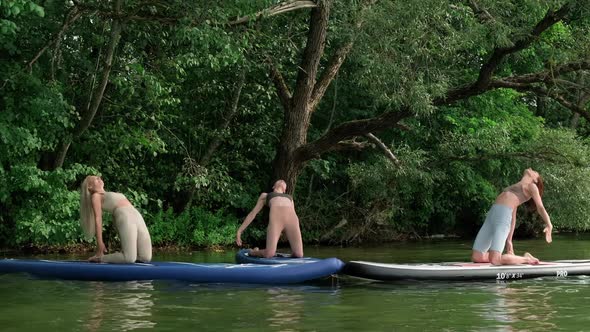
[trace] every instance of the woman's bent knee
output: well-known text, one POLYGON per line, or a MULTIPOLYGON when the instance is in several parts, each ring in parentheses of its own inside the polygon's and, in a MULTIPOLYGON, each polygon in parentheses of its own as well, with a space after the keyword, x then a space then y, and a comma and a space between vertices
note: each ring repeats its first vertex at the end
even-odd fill
POLYGON ((266 258, 271 258, 275 256, 276 252, 275 250, 269 250, 268 249, 264 250, 264 252, 263 257, 266 258))
POLYGON ((477 263, 485 263, 489 262, 488 255, 488 253, 483 253, 479 251, 475 250, 472 251, 472 256, 471 258, 472 262, 477 263))
POLYGON ((135 255, 128 255, 124 254, 124 262, 128 264, 133 263, 135 263, 137 259, 137 256, 135 255))
POLYGON ((298 258, 303 258, 304 256, 303 250, 299 251, 296 251, 292 252, 292 256, 298 258))
POLYGON ((143 263, 147 263, 151 262, 152 256, 150 255, 146 255, 144 256, 139 256, 138 255, 137 260, 143 263))

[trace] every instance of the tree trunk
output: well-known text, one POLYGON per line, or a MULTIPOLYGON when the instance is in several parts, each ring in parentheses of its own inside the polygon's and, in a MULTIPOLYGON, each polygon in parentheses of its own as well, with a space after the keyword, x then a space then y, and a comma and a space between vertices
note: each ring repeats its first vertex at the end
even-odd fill
MULTIPOLYGON (((236 84, 232 92, 231 101, 226 115, 224 121, 220 127, 220 131, 222 132, 226 130, 237 113, 242 89, 245 84, 246 71, 244 68, 240 73, 236 84)), ((196 189, 193 185, 191 188, 181 191, 179 199, 177 199, 173 210, 180 212, 190 208, 193 200, 196 189)), ((198 162, 198 164, 204 167, 208 165, 217 150, 224 140, 223 136, 217 136, 212 140, 207 149, 198 162)))
MULTIPOLYGON (((74 140, 82 135, 88 129, 92 122, 102 101, 106 87, 108 83, 113 61, 115 51, 120 39, 122 28, 122 21, 118 18, 114 18, 111 29, 111 36, 108 48, 106 54, 101 74, 101 78, 100 82, 92 92, 92 98, 88 107, 81 114, 81 119, 75 128, 72 136, 64 138, 55 151, 43 157, 40 163, 42 169, 53 170, 62 167, 69 148, 74 140)), ((122 0, 118 0, 115 4, 115 12, 120 13, 122 0)))
MULTIPOLYGON (((222 131, 226 130, 237 113, 242 89, 245 83, 246 70, 244 68, 240 73, 236 84, 232 94, 230 107, 228 112, 225 116, 224 122, 220 128, 222 131)), ((199 162, 200 165, 205 166, 209 163, 214 154, 218 148, 225 139, 221 136, 216 136, 210 144, 207 150, 199 162)))
MULTIPOLYGON (((304 165, 303 161, 296 156, 296 150, 305 144, 313 110, 312 101, 316 78, 321 57, 324 51, 331 1, 322 1, 311 12, 307 41, 299 69, 294 93, 288 102, 283 102, 284 112, 284 124, 279 144, 273 165, 273 182, 279 179, 285 180, 287 184, 287 192, 293 193, 297 178, 304 165)), ((285 87, 277 84, 278 95, 291 95, 284 92, 285 87)))

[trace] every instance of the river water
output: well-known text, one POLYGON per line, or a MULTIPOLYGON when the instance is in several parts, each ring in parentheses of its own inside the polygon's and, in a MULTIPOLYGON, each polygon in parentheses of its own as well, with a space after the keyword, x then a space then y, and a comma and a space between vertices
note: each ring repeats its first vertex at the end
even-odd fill
MULTIPOLYGON (((552 277, 504 282, 495 281, 477 282, 374 282, 343 276, 337 278, 290 286, 191 284, 164 281, 144 282, 92 282, 45 280, 18 274, 0 274, 0 331, 263 331, 530 331, 549 330, 582 331, 589 329, 590 277, 583 276, 560 279, 552 277)), ((306 247, 306 256, 337 257, 343 260, 366 260, 382 262, 420 262, 465 261, 469 258, 471 241, 441 240, 399 243, 360 248, 306 247)), ((590 258, 590 236, 560 235, 549 246, 540 240, 515 240, 515 249, 518 253, 527 250, 545 260, 590 258)), ((220 252, 197 252, 182 254, 156 254, 153 259, 196 262, 233 262, 234 251, 220 252)), ((65 259, 79 259, 84 257, 65 255, 46 255, 26 258, 65 259)), ((0 257, 16 257, 8 253, 0 253, 0 257)))

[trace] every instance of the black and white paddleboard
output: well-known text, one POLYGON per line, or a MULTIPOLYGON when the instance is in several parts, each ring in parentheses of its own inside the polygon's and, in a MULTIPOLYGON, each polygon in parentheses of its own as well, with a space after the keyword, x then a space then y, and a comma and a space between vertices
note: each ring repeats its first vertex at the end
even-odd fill
POLYGON ((508 280, 551 276, 560 278, 577 275, 590 275, 590 260, 561 260, 542 262, 536 265, 505 265, 497 266, 486 263, 454 262, 419 264, 391 264, 362 261, 349 261, 345 266, 342 273, 356 277, 386 281, 410 279, 420 280, 508 280))

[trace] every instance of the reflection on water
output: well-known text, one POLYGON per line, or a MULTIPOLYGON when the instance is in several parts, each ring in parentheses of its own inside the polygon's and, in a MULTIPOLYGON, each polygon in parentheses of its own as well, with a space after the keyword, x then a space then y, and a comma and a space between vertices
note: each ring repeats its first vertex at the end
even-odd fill
POLYGON ((478 314, 482 319, 496 324, 497 330, 502 331, 529 330, 554 330, 563 329, 573 323, 576 327, 576 320, 585 315, 581 311, 581 303, 585 303, 589 298, 586 286, 590 283, 590 276, 575 276, 563 279, 559 278, 549 277, 508 282, 498 282, 494 285, 490 284, 487 288, 493 296, 488 303, 481 303, 476 306, 478 314))
POLYGON ((552 330, 557 327, 554 322, 554 318, 556 311, 552 305, 551 288, 547 288, 543 284, 533 283, 525 285, 517 283, 499 283, 489 287, 490 291, 494 292, 496 296, 492 298, 489 304, 484 304, 480 306, 483 310, 481 312, 482 319, 491 320, 505 325, 498 326, 499 330, 504 331, 515 331, 514 327, 526 322, 529 327, 534 325, 535 329, 544 330, 552 330))
MULTIPOLYGON (((146 330, 169 331, 405 331, 573 331, 588 330, 590 319, 586 309, 590 299, 590 277, 548 278, 517 280, 506 283, 486 282, 446 282, 406 281, 383 283, 344 277, 337 279, 337 285, 327 282, 288 286, 216 284, 210 285, 175 282, 88 282, 39 279, 22 274, 0 274, 0 332, 56 331, 133 331, 146 330)), ((450 242, 424 242, 382 246, 378 248, 308 248, 311 256, 396 262, 407 261, 455 261, 468 258, 471 242, 450 242)), ((519 247, 537 253, 545 259, 590 259, 590 239, 559 239, 557 235, 550 247, 543 241, 519 241, 519 247)), ((230 259, 231 255, 195 253, 189 256, 165 257, 168 261, 221 261, 230 259)))
POLYGON ((291 289, 279 288, 272 288, 267 291, 271 312, 268 318, 269 326, 279 328, 279 331, 296 331, 296 328, 301 319, 304 308, 304 297, 302 293, 299 293, 291 289))
POLYGON ((90 283, 92 309, 85 323, 86 330, 91 332, 106 330, 103 325, 107 324, 119 331, 129 331, 137 329, 149 329, 155 327, 156 323, 151 320, 153 303, 152 296, 154 288, 151 282, 143 282, 136 282, 114 283, 94 282, 90 283))

